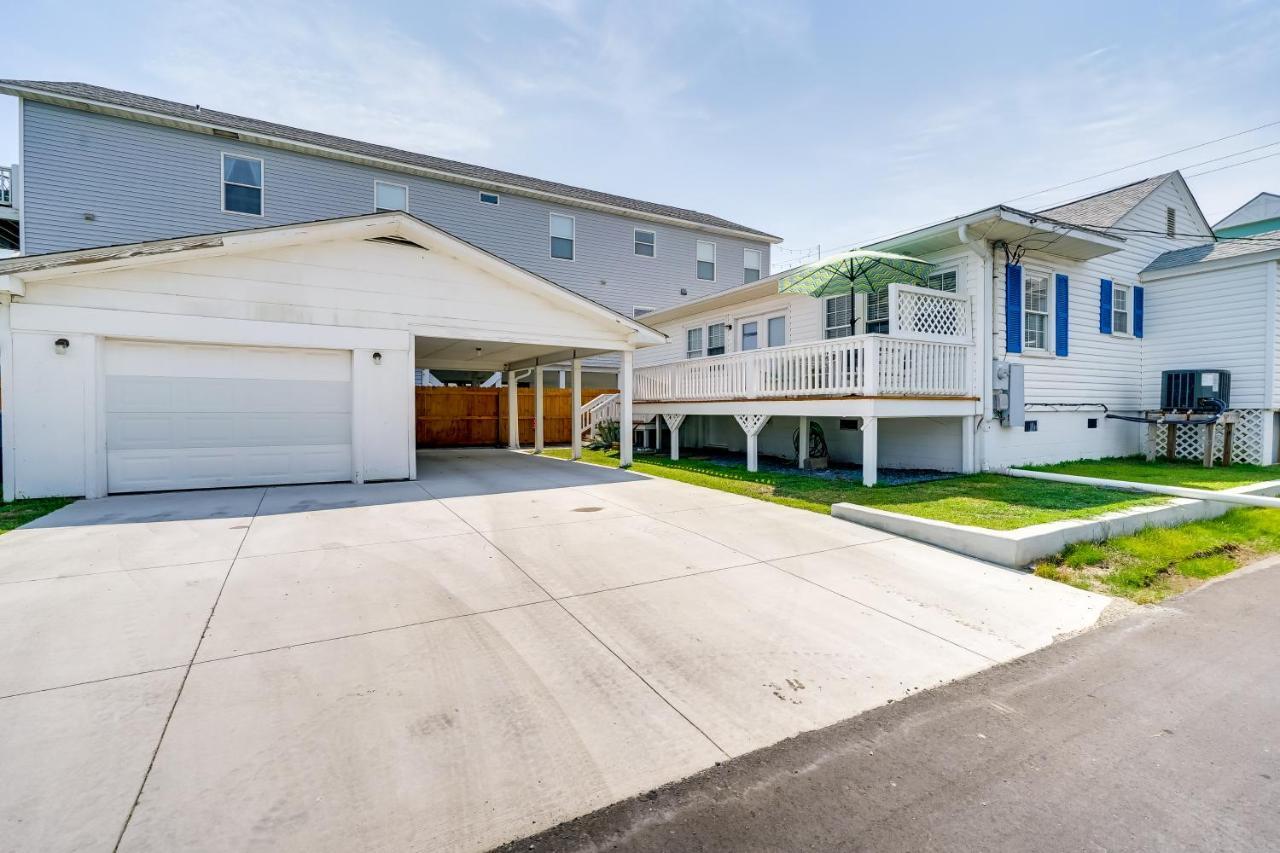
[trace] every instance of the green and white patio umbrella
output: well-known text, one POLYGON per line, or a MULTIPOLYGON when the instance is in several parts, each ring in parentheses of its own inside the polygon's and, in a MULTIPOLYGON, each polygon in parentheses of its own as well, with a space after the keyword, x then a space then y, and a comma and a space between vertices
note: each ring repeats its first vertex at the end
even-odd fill
POLYGON ((779 293, 801 293, 816 297, 824 297, 881 290, 893 283, 925 285, 933 268, 932 264, 913 257, 869 250, 852 250, 829 256, 811 264, 796 269, 779 280, 779 293))

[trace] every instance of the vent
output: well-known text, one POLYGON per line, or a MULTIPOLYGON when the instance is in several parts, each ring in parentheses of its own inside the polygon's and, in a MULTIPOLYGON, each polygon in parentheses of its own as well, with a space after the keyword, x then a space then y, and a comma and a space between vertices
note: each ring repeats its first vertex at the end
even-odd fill
POLYGON ((1172 238, 1176 236, 1176 210, 1171 207, 1166 207, 1166 232, 1168 237, 1172 238))
POLYGON ((240 138, 240 134, 235 132, 226 130, 219 128, 212 128, 211 133, 216 136, 230 139, 239 140, 240 138))
POLYGON ((1211 413, 1230 408, 1230 372, 1225 370, 1208 369, 1164 370, 1162 374, 1161 408, 1166 411, 1211 413))

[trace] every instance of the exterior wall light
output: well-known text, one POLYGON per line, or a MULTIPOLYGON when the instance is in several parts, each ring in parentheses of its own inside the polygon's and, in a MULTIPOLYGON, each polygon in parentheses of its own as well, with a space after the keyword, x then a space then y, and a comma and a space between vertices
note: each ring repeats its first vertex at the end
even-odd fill
POLYGON ((69 348, 70 343, 67 338, 58 338, 54 344, 55 352, 59 355, 64 355, 69 348))
POLYGON ((382 359, 382 354, 379 352, 373 352, 372 359, 375 365, 381 364, 382 359))

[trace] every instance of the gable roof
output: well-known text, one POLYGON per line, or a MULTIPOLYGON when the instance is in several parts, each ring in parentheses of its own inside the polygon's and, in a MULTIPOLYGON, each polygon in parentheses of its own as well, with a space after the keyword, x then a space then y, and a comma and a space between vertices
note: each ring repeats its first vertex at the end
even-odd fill
POLYGON ((209 132, 215 129, 236 135, 247 134, 245 141, 271 145, 283 142, 306 148, 373 162, 386 168, 423 172, 442 179, 475 184, 494 189, 556 199, 661 220, 668 220, 778 243, 782 238, 705 213, 626 197, 380 145, 284 125, 134 93, 84 83, 17 80, 0 80, 0 92, 51 104, 190 129, 194 126, 209 132))
POLYGON ((0 259, 0 292, 23 293, 26 279, 35 280, 72 274, 122 268, 337 239, 382 240, 412 244, 428 250, 444 246, 473 263, 499 275, 532 287, 553 301, 573 306, 577 311, 625 327, 637 344, 665 342, 666 336, 651 327, 495 255, 444 230, 400 210, 352 216, 117 245, 0 259))
POLYGON ((1216 242, 1170 251, 1155 258, 1141 273, 1148 273, 1206 262, 1271 252, 1280 251, 1280 230, 1243 238, 1221 238, 1216 242))
POLYGON ((1137 181, 1039 211, 1042 214, 1067 223, 1098 228, 1108 228, 1113 226, 1177 172, 1169 172, 1137 181))
POLYGON ((1268 192, 1260 192, 1248 201, 1228 214, 1213 226, 1216 229, 1249 224, 1274 218, 1274 214, 1268 214, 1265 208, 1280 202, 1280 195, 1268 192), (1263 215, 1257 216, 1250 216, 1244 212, 1252 206, 1261 201, 1264 208, 1263 215), (1238 221, 1231 221, 1238 218, 1238 221))

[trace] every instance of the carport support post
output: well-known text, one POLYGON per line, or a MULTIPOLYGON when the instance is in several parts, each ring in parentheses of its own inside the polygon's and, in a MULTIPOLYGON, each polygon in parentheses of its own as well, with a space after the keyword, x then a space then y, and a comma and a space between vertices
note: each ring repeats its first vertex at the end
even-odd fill
POLYGON ((960 419, 962 434, 962 449, 961 472, 967 474, 976 473, 975 453, 976 433, 976 416, 965 416, 960 419))
POLYGON ((872 487, 877 484, 878 472, 878 417, 864 417, 862 421, 862 450, 863 486, 872 487))
POLYGON ((506 373, 508 407, 508 447, 512 450, 519 450, 518 393, 516 371, 512 370, 506 373))
POLYGON ((808 437, 810 425, 808 416, 800 416, 799 421, 797 441, 797 448, 798 456, 797 460, 798 468, 804 469, 808 466, 809 452, 809 444, 808 437))
POLYGON ((571 380, 572 384, 571 397, 571 410, 572 414, 571 431, 571 459, 580 460, 582 456, 582 360, 574 357, 571 362, 571 380))
POLYGON ((542 453, 544 449, 544 380, 545 372, 540 365, 535 365, 534 372, 535 405, 534 424, 534 453, 542 453))
POLYGON ((634 356, 632 351, 624 350, 621 354, 621 367, 619 377, 619 383, 621 395, 619 425, 619 467, 626 468, 632 465, 634 429, 633 402, 634 376, 634 356))
POLYGON ((671 434, 671 441, 670 458, 674 461, 678 461, 680 447, 679 432, 686 415, 682 414, 663 414, 662 417, 666 422, 671 434))
POLYGON ((766 414, 748 414, 734 416, 746 435, 747 470, 755 473, 758 469, 758 435, 768 421, 770 416, 766 414))

